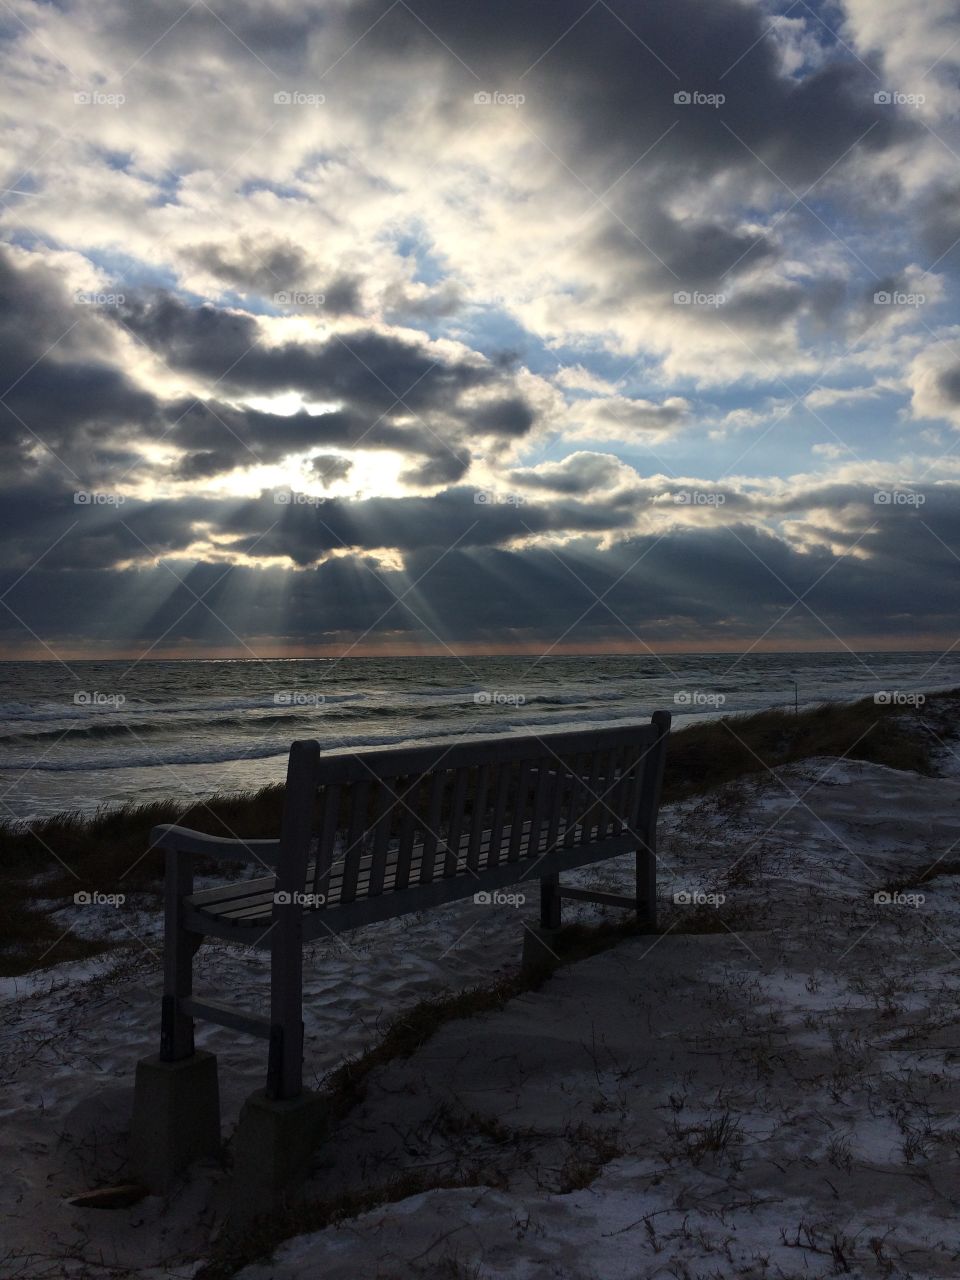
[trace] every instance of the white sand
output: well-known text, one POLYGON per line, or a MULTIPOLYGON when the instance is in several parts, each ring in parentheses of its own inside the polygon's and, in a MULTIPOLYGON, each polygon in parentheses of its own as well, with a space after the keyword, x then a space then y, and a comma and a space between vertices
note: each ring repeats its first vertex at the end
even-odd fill
MULTIPOLYGON (((680 933, 694 907, 667 907, 665 936, 633 940, 562 972, 497 1013, 448 1025, 409 1059, 374 1076, 367 1098, 319 1153, 310 1193, 326 1198, 348 1187, 385 1183, 414 1167, 475 1177, 478 1186, 417 1195, 283 1246, 271 1262, 245 1269, 244 1280, 418 1276, 604 1277, 960 1276, 957 1164, 960 1091, 960 878, 944 877, 925 885, 923 906, 875 905, 871 894, 886 881, 917 874, 960 841, 960 793, 954 779, 923 779, 876 766, 811 760, 709 801, 681 805, 663 816, 662 889, 724 893, 731 932, 680 933)), ((199 1167, 168 1200, 151 1196, 132 1209, 100 1212, 69 1207, 67 1196, 121 1178, 134 1061, 155 1048, 159 985, 157 918, 132 912, 126 923, 140 936, 123 956, 71 966, 0 987, 0 1073, 4 1081, 1 1276, 190 1276, 222 1221, 226 1179, 218 1165, 199 1167)), ((516 910, 465 904, 379 926, 315 949, 308 986, 307 1064, 318 1078, 376 1038, 380 1025, 427 994, 489 980, 517 965, 521 929, 516 910)), ((266 998, 266 957, 210 945, 200 955, 198 990, 256 1008, 266 998)), ((203 1028, 199 1043, 218 1052, 227 1134, 247 1092, 263 1084, 264 1045, 216 1028, 203 1028)), ((622 859, 575 878, 623 890, 629 886, 630 860, 622 859)), ((519 914, 533 919, 535 894, 519 914)))

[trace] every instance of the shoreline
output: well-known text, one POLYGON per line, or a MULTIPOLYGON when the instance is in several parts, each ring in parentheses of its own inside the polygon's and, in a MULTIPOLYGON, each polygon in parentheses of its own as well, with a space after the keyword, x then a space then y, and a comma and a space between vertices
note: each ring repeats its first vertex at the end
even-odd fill
MULTIPOLYGON (((277 778, 257 784, 241 783, 188 790, 190 769, 204 769, 222 762, 202 759, 174 764, 159 760, 153 764, 135 763, 128 766, 101 766, 104 773, 184 770, 183 789, 179 794, 157 790, 145 800, 131 793, 127 799, 116 795, 85 805, 68 804, 0 819, 0 838, 38 824, 80 820, 92 823, 106 815, 119 814, 143 804, 180 805, 190 809, 213 802, 241 803, 268 788, 282 786, 282 767, 277 778)), ((563 715, 543 716, 503 729, 427 733, 421 736, 373 733, 360 742, 352 734, 348 744, 320 742, 322 755, 441 745, 458 740, 483 740, 571 732, 582 729, 646 723, 654 707, 651 701, 649 713, 617 715, 605 714, 600 706, 574 720, 563 715)), ((694 701, 665 703, 663 709, 671 711, 674 735, 694 727, 767 715, 795 716, 813 712, 822 707, 852 707, 869 700, 871 695, 845 693, 833 696, 828 693, 821 697, 801 699, 797 706, 789 699, 732 708, 705 706, 694 701)), ((899 688, 890 692, 902 698, 920 696, 925 700, 952 693, 960 687, 953 682, 914 686, 902 681, 899 688)), ((262 764, 269 773, 268 764, 286 760, 290 741, 310 734, 292 734, 275 753, 262 756, 244 756, 241 751, 231 763, 262 764)), ((23 775, 23 768, 0 765, 0 777, 7 771, 23 775)), ((908 702, 898 708, 906 712, 913 709, 908 702)), ((707 698, 724 697, 711 694, 707 698)))
MULTIPOLYGON (((76 893, 119 895, 145 911, 154 910, 162 886, 163 858, 157 851, 147 853, 150 829, 161 823, 177 823, 211 834, 250 839, 275 838, 279 833, 283 796, 282 782, 253 791, 217 795, 195 802, 181 800, 133 801, 92 814, 69 811, 14 827, 0 826, 0 869, 5 881, 4 901, 0 903, 0 975, 13 975, 83 957, 125 940, 122 934, 105 939, 106 918, 96 921, 88 908, 77 905, 76 893)), ((960 688, 930 695, 921 707, 904 707, 863 699, 848 703, 823 703, 799 712, 776 710, 713 717, 675 728, 668 749, 662 803, 664 807, 768 775, 779 767, 814 757, 867 762, 920 775, 938 776, 960 719, 960 688)))

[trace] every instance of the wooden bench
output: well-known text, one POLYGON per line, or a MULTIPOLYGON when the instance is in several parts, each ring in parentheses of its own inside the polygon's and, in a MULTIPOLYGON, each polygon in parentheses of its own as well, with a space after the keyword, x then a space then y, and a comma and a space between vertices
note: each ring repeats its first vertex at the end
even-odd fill
POLYGON ((267 1097, 295 1099, 302 1089, 302 949, 307 942, 366 924, 532 880, 540 881, 540 926, 558 928, 562 896, 629 907, 654 928, 656 825, 670 715, 660 711, 645 725, 549 735, 462 741, 452 745, 322 756, 318 741, 297 741, 290 752, 279 840, 231 840, 170 825, 154 828, 150 846, 166 850, 165 958, 160 1060, 171 1064, 194 1055, 194 1020, 200 1018, 269 1040, 267 1097), (271 951, 271 996, 269 1020, 193 997, 192 957, 207 936, 227 939, 271 951), (637 892, 631 897, 560 886, 561 872, 635 850, 637 892), (267 875, 194 892, 195 857, 259 862, 267 875))

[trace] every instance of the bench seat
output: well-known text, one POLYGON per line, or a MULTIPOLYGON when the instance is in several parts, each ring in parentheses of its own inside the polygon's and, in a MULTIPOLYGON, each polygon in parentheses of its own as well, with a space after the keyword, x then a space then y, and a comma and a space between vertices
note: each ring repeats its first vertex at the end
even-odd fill
MULTIPOLYGON (((431 868, 423 865, 424 844, 417 844, 412 849, 406 885, 398 889, 399 850, 387 851, 382 888, 377 894, 369 893, 374 854, 368 853, 360 857, 353 901, 342 904, 343 864, 334 864, 328 876, 323 903, 309 902, 304 906, 304 938, 320 936, 353 927, 358 916, 363 922, 416 910, 427 903, 403 896, 405 892, 433 889, 444 901, 471 896, 480 891, 522 882, 531 876, 531 863, 539 863, 547 849, 548 833, 544 830, 536 849, 521 859, 509 860, 511 828, 506 827, 498 849, 495 845, 491 858, 490 831, 485 832, 474 864, 469 864, 469 835, 462 837, 456 857, 445 846, 434 850, 431 868), (384 898, 379 910, 371 909, 371 898, 384 898)), ((277 888, 277 876, 268 875, 195 892, 184 900, 186 925, 214 936, 233 938, 241 932, 261 933, 271 927, 277 888)), ((619 835, 607 837, 597 852, 598 861, 635 849, 635 839, 619 835), (608 848, 616 841, 621 848, 608 848)), ((554 839, 559 845, 571 830, 573 845, 580 839, 580 824, 569 829, 561 822, 554 839)), ((313 885, 317 864, 313 860, 307 865, 306 885, 313 885)), ((582 858, 576 857, 576 865, 582 865, 582 858)), ((526 835, 529 822, 523 824, 526 835)), ((247 939, 255 947, 258 941, 247 939)))

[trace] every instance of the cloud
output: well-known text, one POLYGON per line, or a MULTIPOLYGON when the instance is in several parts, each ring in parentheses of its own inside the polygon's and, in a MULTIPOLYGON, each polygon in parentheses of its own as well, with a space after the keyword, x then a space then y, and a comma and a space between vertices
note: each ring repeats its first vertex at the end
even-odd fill
POLYGON ((311 458, 309 463, 310 469, 322 482, 326 488, 338 481, 347 479, 353 466, 351 460, 340 455, 330 454, 320 454, 311 458))
POLYGON ((510 482, 522 488, 547 490, 556 493, 583 495, 637 479, 636 471, 623 464, 615 455, 576 450, 560 462, 539 464, 535 467, 514 469, 509 475, 510 482))

